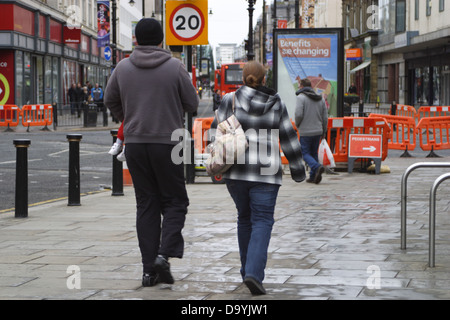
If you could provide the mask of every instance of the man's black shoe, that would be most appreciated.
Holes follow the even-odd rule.
[[[315,184],[319,184],[322,180],[322,174],[324,173],[325,169],[323,166],[320,166],[317,170],[317,171],[314,178],[314,182]]]
[[[169,284],[173,284],[174,280],[171,274],[170,269],[170,265],[166,258],[160,255],[158,255],[155,260],[154,267],[155,270],[158,275],[158,281],[164,283]]]
[[[159,283],[159,280],[156,274],[152,274],[144,273],[142,277],[142,286],[145,287],[151,287]]]
[[[262,283],[259,282],[255,279],[251,277],[245,277],[244,282],[250,291],[253,295],[265,295],[266,293],[266,291],[263,286]]]

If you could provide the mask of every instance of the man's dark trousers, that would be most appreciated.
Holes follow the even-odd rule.
[[[171,155],[174,145],[164,144],[150,144],[128,143],[125,149],[127,164],[132,178],[136,196],[137,210],[136,228],[145,273],[153,273],[153,263],[158,254],[170,257],[182,258],[184,249],[184,242],[182,234],[189,201],[185,185],[183,164],[177,165],[172,162]]]

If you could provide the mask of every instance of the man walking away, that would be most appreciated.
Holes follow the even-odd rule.
[[[136,25],[135,32],[138,45],[129,57],[119,62],[111,77],[105,90],[104,102],[114,116],[124,123],[124,134],[126,146],[126,160],[134,184],[137,207],[137,218],[136,223],[138,240],[143,264],[142,286],[152,286],[159,282],[172,284],[174,280],[171,274],[168,259],[172,257],[182,258],[184,250],[184,241],[181,232],[184,226],[189,201],[185,185],[183,164],[175,164],[171,158],[172,149],[180,141],[172,141],[171,136],[175,130],[183,128],[184,112],[195,113],[198,107],[199,100],[187,70],[178,59],[172,58],[171,53],[162,48],[163,32],[160,22],[151,18],[144,18]]]
[[[321,140],[327,134],[328,114],[325,102],[321,95],[318,95],[311,87],[311,81],[308,79],[302,79],[300,82],[300,88],[296,93],[298,97],[297,98],[295,114],[295,123],[298,129],[300,136],[300,141],[304,160],[310,168],[310,178],[305,181],[317,184],[321,183],[324,167],[319,163],[318,156],[318,150]]]

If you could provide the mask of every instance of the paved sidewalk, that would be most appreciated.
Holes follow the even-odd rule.
[[[449,183],[443,183],[438,192],[436,245],[436,268],[428,268],[428,200],[430,188],[436,177],[450,170],[438,169],[420,169],[409,178],[408,225],[408,250],[400,250],[400,179],[406,168],[413,163],[423,161],[450,161],[449,157],[437,159],[411,158],[389,158],[382,164],[390,167],[391,173],[379,175],[341,172],[337,175],[325,175],[321,185],[297,184],[286,175],[278,199],[275,222],[264,283],[268,294],[264,296],[253,297],[242,283],[240,276],[234,205],[224,185],[212,185],[207,178],[197,178],[197,184],[187,186],[191,203],[184,232],[185,240],[185,258],[171,260],[172,271],[176,281],[174,285],[158,285],[149,289],[141,287],[141,265],[135,230],[135,201],[133,188],[125,188],[125,196],[114,197],[107,191],[82,197],[80,207],[68,207],[66,200],[29,208],[29,218],[15,220],[13,212],[0,215],[0,299],[93,299],[234,300],[353,299],[450,299],[450,211]]]

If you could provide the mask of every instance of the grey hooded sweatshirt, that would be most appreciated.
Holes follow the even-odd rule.
[[[328,111],[324,100],[321,95],[318,95],[311,87],[306,87],[296,92],[297,96],[295,115],[295,123],[298,129],[300,136],[320,136],[327,132],[328,120]]]
[[[171,140],[172,133],[177,129],[183,128],[184,112],[196,112],[199,104],[199,99],[188,72],[180,61],[172,57],[170,52],[156,46],[137,46],[130,57],[119,62],[112,74],[105,91],[104,102],[114,116],[124,123],[124,129],[125,143],[156,143],[176,145],[180,142]]]

